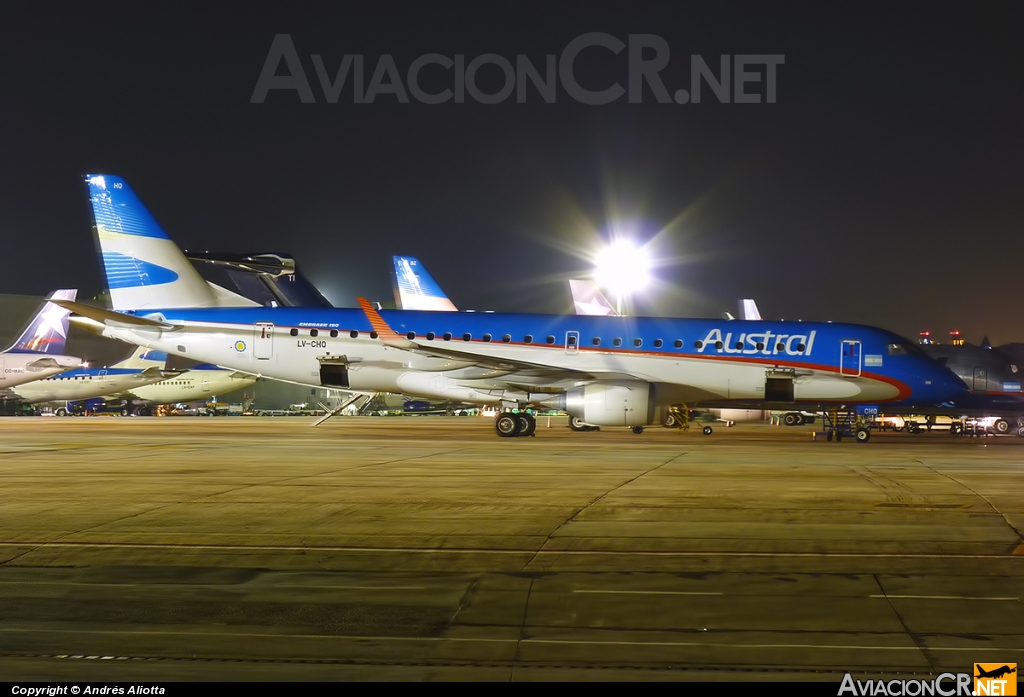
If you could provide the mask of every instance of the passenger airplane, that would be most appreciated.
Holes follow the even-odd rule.
[[[247,307],[209,307],[210,295],[183,255],[122,179],[111,176],[87,177],[100,244],[115,312],[61,300],[61,305],[91,320],[106,336],[246,372],[317,387],[404,393],[513,408],[531,405],[558,408],[591,425],[641,428],[661,422],[663,411],[674,404],[727,400],[841,405],[945,401],[964,393],[963,383],[910,342],[884,330],[858,325],[687,319],[559,316],[527,314],[379,311],[360,298],[361,310]],[[530,415],[501,413],[494,422],[501,436],[529,435],[537,426]]]
[[[76,290],[57,290],[50,295],[47,302],[36,314],[12,346],[0,353],[0,391],[49,377],[84,364],[81,358],[62,355],[67,335],[69,311],[49,301],[57,300],[72,301],[76,298]]]
[[[128,392],[133,405],[139,402],[152,405],[165,404],[173,404],[198,400],[209,400],[219,395],[229,393],[249,386],[255,383],[257,379],[255,375],[225,369],[209,364],[200,364],[163,381],[131,388]],[[134,354],[127,362],[135,367],[158,368],[166,365],[168,354],[164,352],[142,349]]]
[[[11,390],[20,400],[30,403],[79,401],[114,395],[146,385],[163,381],[178,374],[177,371],[164,371],[162,365],[143,368],[131,366],[132,359],[147,349],[138,348],[131,358],[107,368],[79,368],[17,386]]]

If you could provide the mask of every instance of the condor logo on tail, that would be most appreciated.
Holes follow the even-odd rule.
[[[809,356],[812,352],[817,330],[813,330],[808,334],[776,334],[770,331],[760,331],[749,333],[739,333],[734,340],[734,332],[723,332],[717,328],[711,330],[698,347],[698,353],[702,353],[709,348],[714,348],[719,353],[754,355],[772,355],[783,354],[795,356]]]

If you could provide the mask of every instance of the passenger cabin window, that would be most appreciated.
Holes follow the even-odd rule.
[[[435,338],[435,334],[432,332],[427,332],[426,337],[427,341],[433,341]]]
[[[637,338],[636,340],[635,338],[633,343],[635,347],[641,347],[643,343],[642,339]]]
[[[378,337],[378,333],[375,331],[371,331],[370,334],[370,338],[373,339],[377,339]]]
[[[654,340],[654,344],[653,344],[655,348],[660,348],[663,346],[663,342],[660,338]]]
[[[803,353],[806,347],[805,344],[801,343],[797,345],[797,351]]]
[[[330,333],[331,338],[337,338],[339,332],[337,331],[339,330],[331,330]]]
[[[602,340],[598,337],[594,337],[592,340],[592,344],[595,346],[599,346]]]
[[[721,350],[722,349],[724,345],[722,341],[716,341],[715,344],[715,348],[719,350]]]
[[[490,333],[485,333],[482,338],[484,342],[490,342],[492,337]]]
[[[698,340],[694,342],[694,348],[700,350],[703,346],[703,342],[699,340]]]
[[[758,342],[756,345],[757,350],[760,351],[764,349],[764,343],[762,342]]]
[[[617,347],[618,347],[622,345],[622,339],[620,338],[615,338],[613,341],[613,345]]]
[[[313,337],[317,337],[318,335],[318,330],[316,329],[311,329],[310,332],[310,336]]]
[[[505,343],[510,343],[511,341],[511,336],[508,334],[504,334],[502,340]]]
[[[555,337],[552,335],[548,335],[546,338],[546,343],[550,345],[555,343]]]
[[[566,344],[567,346],[572,347],[577,345],[577,337],[575,334],[571,334],[567,337]]]
[[[462,338],[464,339],[462,340],[468,342],[472,340],[472,335],[469,333],[465,333]]]
[[[442,337],[444,341],[449,341],[452,339],[452,335],[450,332],[446,332]]]
[[[413,331],[409,331],[406,336],[409,341],[414,340],[416,337],[416,333]]]
[[[296,328],[292,328],[290,331],[290,335],[294,337],[298,335],[298,331]]]
[[[525,335],[524,338],[524,343],[528,344],[532,344],[533,342],[533,336],[531,335]]]
[[[351,330],[350,333],[350,337],[354,339],[354,338],[358,338],[359,334],[359,332],[355,330]]]
[[[735,344],[734,348],[738,350],[742,350],[744,347],[744,342],[738,340]]]
[[[674,341],[674,347],[677,349],[681,349],[683,346],[683,341],[679,339],[678,339]]]

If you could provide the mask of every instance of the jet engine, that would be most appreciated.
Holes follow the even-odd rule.
[[[644,426],[652,423],[653,412],[652,391],[649,383],[636,381],[614,384],[594,383],[571,389],[564,396],[564,406],[558,405],[571,416],[579,418],[587,424],[597,426]]]

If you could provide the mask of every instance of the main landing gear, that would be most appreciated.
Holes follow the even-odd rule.
[[[499,437],[529,437],[535,435],[537,424],[534,416],[526,412],[515,413],[509,412],[504,412],[495,417],[494,426],[496,432]]]
[[[570,416],[568,423],[570,429],[577,432],[601,430],[598,427],[589,425],[584,422],[580,417]]]

